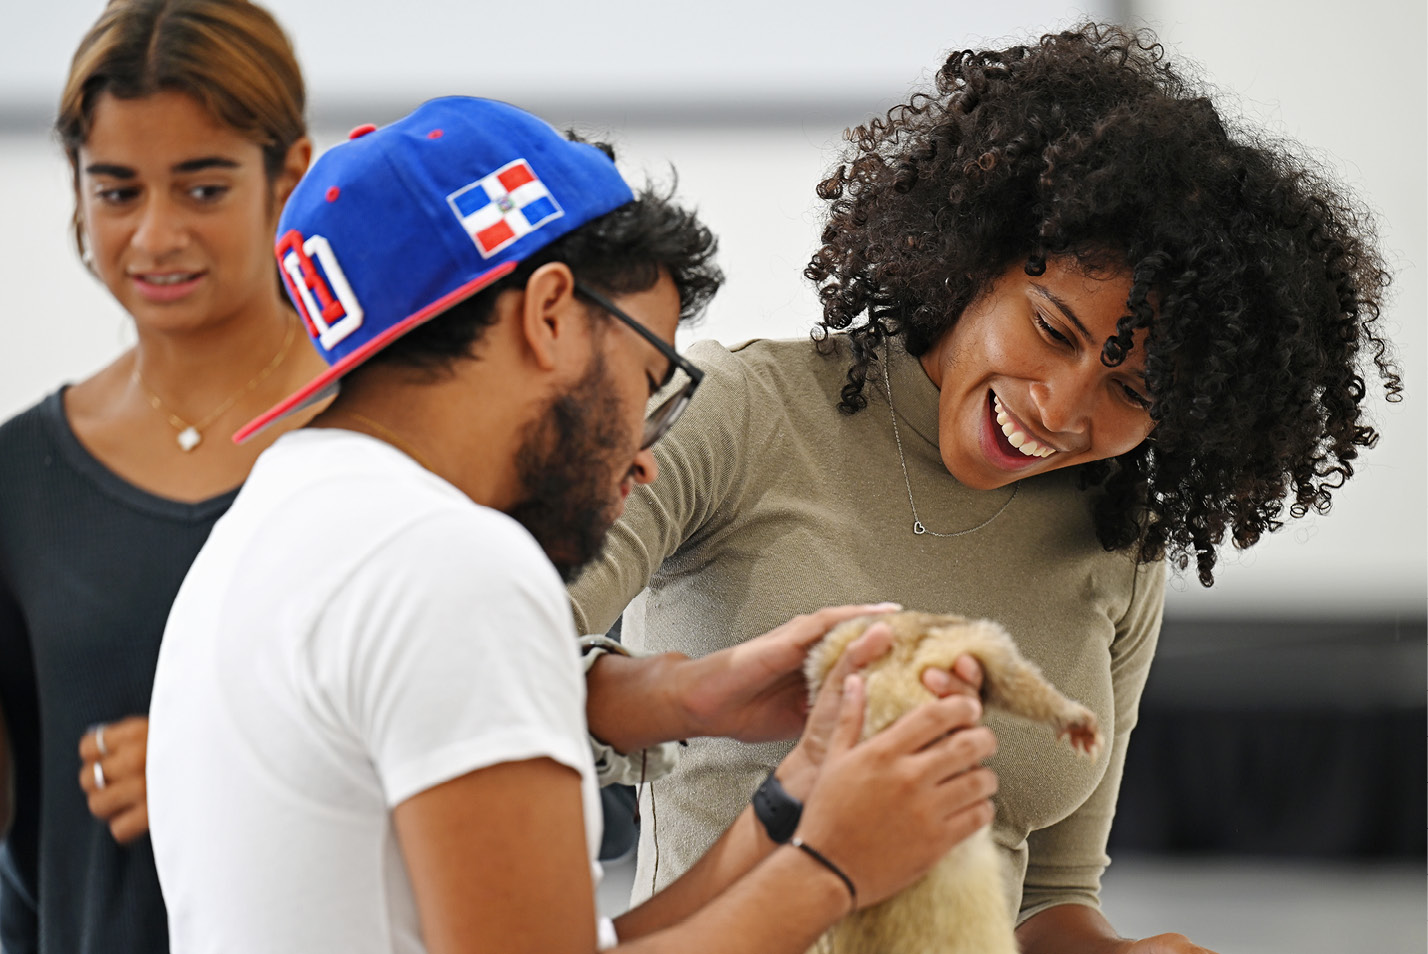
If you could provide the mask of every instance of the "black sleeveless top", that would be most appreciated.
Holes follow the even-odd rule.
[[[7,954],[164,954],[168,949],[166,916],[147,834],[127,846],[116,843],[105,824],[90,814],[79,781],[78,741],[91,725],[147,713],[159,647],[169,608],[190,565],[237,491],[191,505],[155,496],[122,481],[82,448],[63,413],[62,389],[0,426],[0,703],[8,724],[15,767],[15,820],[0,850],[0,945]]]

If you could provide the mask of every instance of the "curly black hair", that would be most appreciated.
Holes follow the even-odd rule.
[[[818,285],[824,313],[814,339],[848,328],[853,358],[839,407],[850,414],[866,406],[865,381],[884,338],[900,335],[910,355],[924,355],[996,277],[1020,263],[1033,276],[1054,256],[1068,256],[1090,271],[1125,270],[1133,278],[1125,313],[1100,356],[1108,367],[1124,361],[1138,329],[1146,329],[1146,376],[1155,424],[1151,439],[1125,455],[1081,467],[1082,486],[1099,491],[1094,513],[1099,540],[1110,551],[1138,546],[1140,559],[1168,558],[1182,571],[1194,556],[1201,584],[1211,586],[1218,547],[1227,536],[1241,549],[1281,526],[1285,503],[1293,516],[1329,510],[1332,492],[1353,474],[1353,460],[1379,436],[1366,420],[1364,374],[1371,362],[1391,402],[1400,399],[1401,376],[1376,328],[1388,281],[1369,214],[1291,145],[1229,127],[1204,92],[1173,66],[1151,34],[1089,24],[1020,47],[951,53],[935,77],[935,88],[848,132],[849,152],[817,189],[830,205],[819,248],[804,273]]]
[[[549,262],[564,262],[583,283],[615,297],[647,290],[657,283],[662,270],[670,274],[680,299],[680,322],[693,320],[702,313],[723,282],[723,274],[715,262],[717,239],[692,211],[673,201],[675,182],[665,192],[649,185],[638,192],[633,200],[551,242],[522,261],[510,274],[399,338],[374,355],[364,366],[397,365],[437,373],[470,356],[486,327],[495,322],[495,301],[505,290],[523,288],[533,272]],[[603,142],[590,143],[614,160],[614,148]],[[603,313],[596,305],[589,305],[590,314]],[[585,142],[571,131],[566,138]]]

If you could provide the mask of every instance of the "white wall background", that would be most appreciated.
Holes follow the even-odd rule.
[[[513,17],[472,1],[274,0],[269,4],[293,35],[308,77],[318,146],[330,145],[358,120],[386,121],[426,96],[457,92],[497,96],[530,106],[556,122],[576,121],[620,145],[627,168],[664,180],[677,164],[681,191],[721,236],[729,282],[695,336],[724,340],[805,334],[816,316],[815,298],[799,273],[816,241],[818,204],[811,187],[834,157],[842,127],[897,102],[952,47],[1064,25],[1085,10],[1049,0],[1021,0],[1001,5],[893,0],[872,6],[845,0],[714,4],[529,2]],[[1107,0],[1089,9],[1106,17],[1131,12],[1157,28],[1168,46],[1197,61],[1252,121],[1302,141],[1379,211],[1385,250],[1398,272],[1396,299],[1386,321],[1405,367],[1407,401],[1375,408],[1384,437],[1328,516],[1301,521],[1243,555],[1230,554],[1212,591],[1183,580],[1171,592],[1170,610],[1182,614],[1423,616],[1426,590],[1428,387],[1425,276],[1425,12],[1422,0],[1360,0],[1346,24],[1342,7],[1322,1],[1249,4],[1227,0],[1139,0],[1129,11]],[[64,159],[44,134],[73,47],[101,4],[61,0],[10,11],[7,47],[0,51],[0,284],[7,291],[0,320],[0,416],[18,411],[64,380],[81,378],[129,343],[127,321],[100,286],[78,266],[68,242],[69,188]]]
[[[346,0],[270,0],[265,4],[287,28],[304,66],[318,110],[326,102],[372,99],[402,102],[457,90],[516,100],[528,106],[537,101],[629,106],[691,99],[706,103],[824,100],[846,96],[865,109],[872,98],[896,94],[945,47],[1094,13],[1109,14],[1116,0],[1004,0],[995,4],[951,4],[929,0],[888,0],[873,7],[857,0],[725,0],[715,3],[661,2],[657,0],[529,0],[516,4],[479,3],[472,0]],[[103,0],[53,0],[6,11],[11,43],[0,60],[0,101],[52,103],[77,40],[103,7]]]

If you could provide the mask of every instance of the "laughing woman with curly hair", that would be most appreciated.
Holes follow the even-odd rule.
[[[791,614],[824,604],[879,600],[999,620],[1056,685],[1095,710],[1110,742],[1094,760],[1080,760],[1037,729],[989,716],[1000,742],[994,838],[1006,857],[1006,891],[1024,952],[1201,952],[1180,935],[1121,940],[1098,911],[1100,878],[1127,746],[1159,631],[1167,562],[1210,585],[1220,546],[1249,547],[1289,516],[1324,511],[1376,434],[1365,418],[1371,377],[1396,401],[1401,381],[1377,324],[1388,278],[1366,212],[1289,145],[1231,125],[1149,36],[1090,25],[1024,46],[952,53],[927,91],[849,134],[847,154],[817,190],[829,204],[821,245],[805,272],[818,286],[824,314],[813,342],[758,340],[730,349],[706,342],[690,352],[706,375],[689,413],[655,451],[662,479],[634,492],[601,560],[571,588],[581,631],[601,633],[642,589],[625,616],[626,640],[642,650],[702,655],[764,631]],[[788,747],[693,739],[672,776],[645,787],[637,895],[645,895],[700,857]],[[957,670],[971,686],[981,678],[968,659]]]

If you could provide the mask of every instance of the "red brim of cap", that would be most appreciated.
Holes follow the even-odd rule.
[[[232,437],[234,444],[242,444],[279,420],[335,393],[335,386],[342,376],[366,361],[393,341],[414,328],[436,317],[459,302],[475,294],[514,270],[517,262],[507,262],[486,272],[388,328],[340,360],[296,392],[240,428]]]

